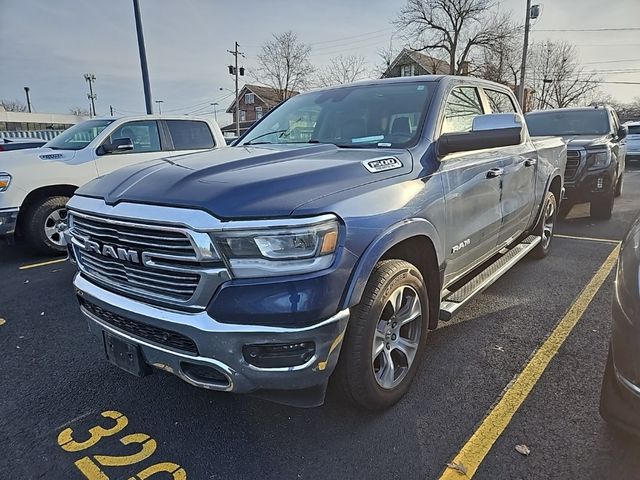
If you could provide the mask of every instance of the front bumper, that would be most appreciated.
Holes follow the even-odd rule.
[[[0,237],[7,236],[14,234],[16,228],[19,208],[9,208],[7,209],[0,209]]]
[[[205,312],[191,313],[167,310],[136,301],[111,292],[90,282],[79,273],[74,280],[75,291],[80,298],[114,314],[137,323],[180,334],[194,341],[198,354],[189,354],[123,330],[106,321],[84,307],[80,308],[88,319],[90,331],[102,342],[105,331],[139,346],[144,360],[148,365],[171,372],[192,385],[213,390],[241,393],[287,390],[302,390],[320,386],[325,386],[336,365],[349,316],[349,309],[344,310],[329,318],[304,328],[291,328],[220,323]],[[244,359],[243,350],[244,345],[269,344],[294,344],[300,342],[315,342],[315,354],[303,364],[289,367],[260,368],[250,364]],[[223,374],[224,380],[212,380],[195,375],[193,365],[213,369]]]
[[[576,178],[571,180],[565,179],[565,198],[568,203],[574,204],[592,201],[610,192],[614,181],[615,171],[615,166],[613,164],[605,169],[589,171],[585,169],[577,174]]]

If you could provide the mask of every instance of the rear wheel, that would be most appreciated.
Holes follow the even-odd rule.
[[[387,408],[398,402],[407,391],[415,375],[426,344],[429,306],[426,285],[419,271],[410,263],[400,260],[385,260],[377,264],[367,284],[361,302],[352,310],[339,362],[331,380],[343,398],[352,403],[370,410],[378,410]]]
[[[33,248],[42,253],[49,254],[60,254],[66,252],[66,242],[62,233],[67,223],[67,211],[66,207],[69,197],[63,196],[47,197],[31,207],[24,225],[26,238]]]
[[[539,221],[534,230],[533,234],[541,237],[541,241],[534,248],[530,253],[531,257],[538,259],[546,257],[550,250],[555,224],[557,217],[557,204],[555,196],[552,192],[547,192],[543,206],[543,211]]]
[[[611,218],[614,204],[615,187],[612,187],[610,191],[602,195],[599,195],[596,199],[591,201],[590,206],[590,216],[593,218],[603,220],[607,220]]]

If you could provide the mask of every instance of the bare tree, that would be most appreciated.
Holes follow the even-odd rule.
[[[267,42],[262,46],[261,51],[257,56],[258,62],[258,67],[254,73],[256,80],[277,90],[283,101],[295,92],[305,88],[309,85],[314,70],[309,60],[311,48],[307,45],[298,41],[297,35],[292,30],[279,34],[274,34],[272,39]]]
[[[381,76],[385,74],[388,70],[399,52],[393,47],[392,41],[390,41],[388,47],[379,48],[377,52],[380,59],[381,63],[377,65],[375,69],[375,73]]]
[[[5,111],[12,112],[27,112],[27,106],[19,100],[2,99],[0,102]]]
[[[484,48],[474,74],[486,79],[515,87],[519,82],[519,74],[522,58],[522,50],[520,30],[516,25],[505,24],[501,27],[505,29],[498,37],[491,48]]]
[[[567,42],[554,42],[549,41],[532,45],[530,61],[528,82],[534,90],[535,108],[561,108],[588,103],[598,88],[600,81],[596,74],[584,70],[580,65],[576,47]]]
[[[90,112],[89,109],[84,108],[77,106],[69,108],[69,114],[79,116],[90,116]]]
[[[367,77],[367,70],[365,58],[360,55],[351,55],[345,56],[341,55],[331,59],[329,65],[318,71],[317,84],[323,87],[348,83],[363,79]]]
[[[433,52],[435,56],[445,57],[450,67],[450,74],[461,74],[467,71],[470,61],[476,50],[492,47],[504,36],[510,23],[508,17],[498,12],[495,0],[408,0],[395,22],[396,26],[404,32],[406,38],[415,50],[423,50]]]

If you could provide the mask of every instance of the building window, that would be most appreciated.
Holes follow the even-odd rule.
[[[256,115],[256,119],[261,119],[263,115],[263,111],[261,106],[256,106],[255,109]]]
[[[244,103],[247,104],[253,104],[255,101],[255,97],[254,93],[246,93],[244,97]]]
[[[408,76],[414,76],[414,65],[404,65],[402,66],[401,67],[401,76],[405,77]]]
[[[240,121],[242,122],[246,121],[246,111],[244,110],[240,110]]]

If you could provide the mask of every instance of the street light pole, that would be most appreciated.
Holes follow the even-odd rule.
[[[234,66],[229,69],[234,71],[229,73],[233,73],[235,77],[235,116],[236,136],[239,137],[240,135],[239,102],[238,96],[239,92],[238,88],[239,82],[239,76],[240,72],[238,68],[238,55],[243,55],[244,56],[243,52],[239,52],[238,49],[239,45],[236,40],[234,50],[228,50],[228,52],[234,55],[235,62]],[[242,74],[244,74],[244,70],[243,68]]]
[[[152,100],[147,63],[142,24],[140,13],[139,3],[138,0],[133,0],[134,12],[136,27],[139,52],[141,67],[146,108],[147,114],[152,114],[153,112]]]
[[[89,86],[89,94],[86,94],[90,101],[90,116],[96,116],[95,101],[97,97],[93,92],[92,84],[96,81],[96,77],[93,73],[84,74],[84,79],[88,82]]]
[[[526,5],[526,13],[525,24],[524,41],[523,48],[521,69],[520,76],[520,82],[518,90],[518,100],[523,110],[525,110],[524,100],[525,92],[525,80],[526,66],[528,45],[529,31],[530,27],[531,7],[531,0],[527,0]]]
[[[30,97],[30,87],[26,86],[24,88],[26,96],[27,106],[29,114],[30,113],[32,113],[32,109]]]

